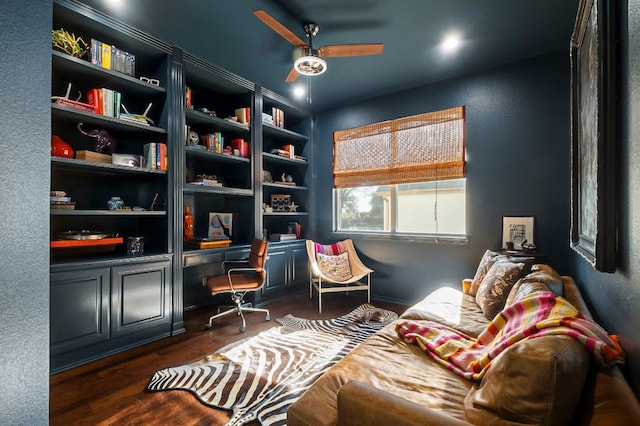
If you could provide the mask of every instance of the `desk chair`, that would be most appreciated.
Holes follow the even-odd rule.
[[[203,286],[207,286],[213,295],[229,293],[234,306],[222,312],[218,308],[218,313],[210,317],[205,329],[211,329],[213,319],[235,312],[243,320],[239,331],[243,333],[246,329],[246,322],[243,312],[248,311],[266,313],[266,321],[270,320],[270,314],[268,309],[252,307],[250,303],[246,303],[243,299],[248,292],[254,292],[260,290],[266,282],[266,272],[264,268],[266,263],[268,242],[256,237],[252,242],[249,257],[243,260],[231,261],[222,261],[222,267],[226,274],[203,278]]]

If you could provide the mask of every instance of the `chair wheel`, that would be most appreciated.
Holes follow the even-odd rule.
[[[269,321],[271,319],[270,314],[267,313],[265,319],[267,321]]]
[[[243,333],[246,331],[246,326],[242,325],[243,326],[240,326],[239,330],[242,334]]]
[[[207,330],[211,329],[212,328],[212,324],[209,323],[205,325],[204,329]]]

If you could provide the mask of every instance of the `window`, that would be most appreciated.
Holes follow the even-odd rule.
[[[335,228],[339,231],[373,232],[390,234],[429,235],[462,235],[466,234],[465,221],[465,145],[464,106],[446,110],[422,114],[341,131],[334,132],[334,166]]]

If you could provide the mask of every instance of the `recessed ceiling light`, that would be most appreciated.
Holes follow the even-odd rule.
[[[293,95],[295,98],[302,99],[306,94],[306,90],[304,86],[302,85],[296,85],[293,89]]]
[[[442,50],[448,53],[451,53],[455,51],[460,47],[461,41],[460,36],[457,34],[451,34],[444,38],[444,39],[441,44],[441,46]]]

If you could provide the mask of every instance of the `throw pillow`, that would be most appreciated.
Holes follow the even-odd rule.
[[[337,255],[327,255],[320,253],[316,253],[316,259],[319,267],[323,274],[332,280],[340,282],[346,281],[352,277],[351,269],[349,264],[348,253],[346,252]]]
[[[491,267],[496,261],[500,257],[497,253],[490,250],[486,250],[481,259],[470,287],[468,294],[475,296],[480,285],[484,277]]]
[[[520,277],[525,266],[523,263],[514,263],[506,261],[499,261],[494,263],[486,274],[481,283],[476,294],[476,301],[488,319],[492,319],[504,308],[506,300],[512,287]]]

